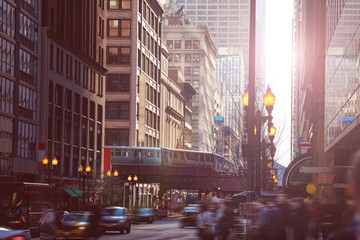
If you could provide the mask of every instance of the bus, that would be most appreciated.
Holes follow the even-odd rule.
[[[0,225],[14,229],[29,229],[31,234],[37,233],[38,231],[40,217],[42,216],[41,203],[49,200],[50,193],[50,189],[48,184],[41,183],[19,182],[0,182]]]

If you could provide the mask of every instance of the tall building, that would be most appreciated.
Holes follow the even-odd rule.
[[[40,74],[40,37],[41,1],[35,0],[14,1],[0,0],[0,20],[1,24],[0,33],[1,60],[0,71],[0,180],[6,181],[12,180],[11,176],[23,181],[34,181],[37,176],[37,146],[39,142],[40,110],[40,89],[41,85]]]
[[[56,157],[59,161],[55,176],[74,181],[70,187],[77,188],[78,166],[90,166],[98,177],[102,171],[105,99],[104,94],[105,83],[104,78],[106,70],[103,66],[103,50],[105,46],[104,39],[104,29],[105,3],[101,0],[80,0],[76,1],[66,0],[44,0],[42,8],[41,61],[40,135],[39,139],[39,161],[41,167],[41,161],[45,156],[49,159]]]
[[[161,42],[162,20],[163,9],[157,0],[142,0],[138,1],[122,0],[109,0],[106,4],[107,18],[105,19],[106,25],[106,67],[108,71],[106,82],[105,139],[105,145],[142,146],[156,147],[160,145],[160,91],[161,69]]]
[[[206,26],[180,25],[171,25],[173,18],[164,19],[165,23],[163,29],[164,40],[169,48],[169,68],[177,69],[184,73],[185,81],[191,84],[197,92],[192,99],[192,148],[195,150],[211,152],[215,151],[214,131],[215,81],[215,64],[216,48],[209,32]]]

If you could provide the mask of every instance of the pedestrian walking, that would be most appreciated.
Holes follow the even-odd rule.
[[[200,239],[205,240],[212,240],[214,239],[214,235],[212,227],[212,222],[213,224],[212,217],[212,213],[208,210],[206,205],[202,203],[200,213],[199,212],[196,219],[197,227],[199,231],[198,236],[199,234]]]
[[[44,202],[46,203],[42,203],[42,209],[43,213],[41,218],[40,221],[39,229],[40,233],[40,239],[49,240],[54,240],[56,239],[57,229],[57,221],[55,213],[53,207],[54,206],[50,203]]]

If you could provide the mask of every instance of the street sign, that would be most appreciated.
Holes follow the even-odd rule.
[[[299,142],[298,145],[299,148],[304,149],[310,149],[311,147],[311,143],[309,142]]]

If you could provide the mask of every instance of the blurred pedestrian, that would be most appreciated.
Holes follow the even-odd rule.
[[[41,208],[43,212],[42,216],[40,220],[39,230],[40,232],[40,239],[49,240],[54,240],[56,239],[57,229],[57,222],[55,213],[53,208],[54,208],[52,204],[47,202],[45,202],[41,204]]]
[[[351,240],[360,240],[360,173],[360,151],[358,151],[352,156],[351,163],[352,167],[349,172],[348,175],[349,190],[351,194],[352,198],[354,202],[354,213],[353,218],[351,224],[343,228],[335,233],[329,235],[329,240],[344,240],[342,239]]]
[[[214,235],[212,227],[212,222],[213,224],[212,217],[212,213],[208,210],[207,206],[203,203],[200,208],[200,213],[198,213],[196,220],[197,227],[199,231],[199,235],[200,239],[205,240],[210,240],[214,239]]]
[[[286,238],[286,229],[289,223],[290,223],[289,218],[289,209],[290,207],[286,200],[288,200],[286,194],[282,193],[280,193],[277,195],[276,202],[277,207],[280,211],[280,216],[278,220],[277,220],[281,227],[279,225],[279,236],[278,240],[285,240]]]
[[[89,206],[89,211],[92,213],[90,217],[90,225],[88,229],[87,236],[89,238],[95,239],[99,237],[101,235],[102,229],[100,229],[100,226],[101,214],[99,206],[95,204],[93,204]]]
[[[264,231],[262,234],[263,239],[268,240],[281,240],[285,239],[284,227],[284,223],[282,217],[282,211],[274,202],[270,201],[267,206],[268,206],[268,210],[266,214],[266,218],[264,227]]]
[[[320,230],[322,223],[322,216],[320,213],[318,206],[319,206],[317,202],[315,201],[308,206],[308,214],[309,218],[308,223],[308,229],[309,233],[313,239],[318,239]]]
[[[306,234],[308,225],[308,212],[305,206],[302,198],[298,198],[294,199],[294,206],[295,208],[293,212],[294,214],[292,220],[293,232],[294,240],[303,240],[306,238]]]

